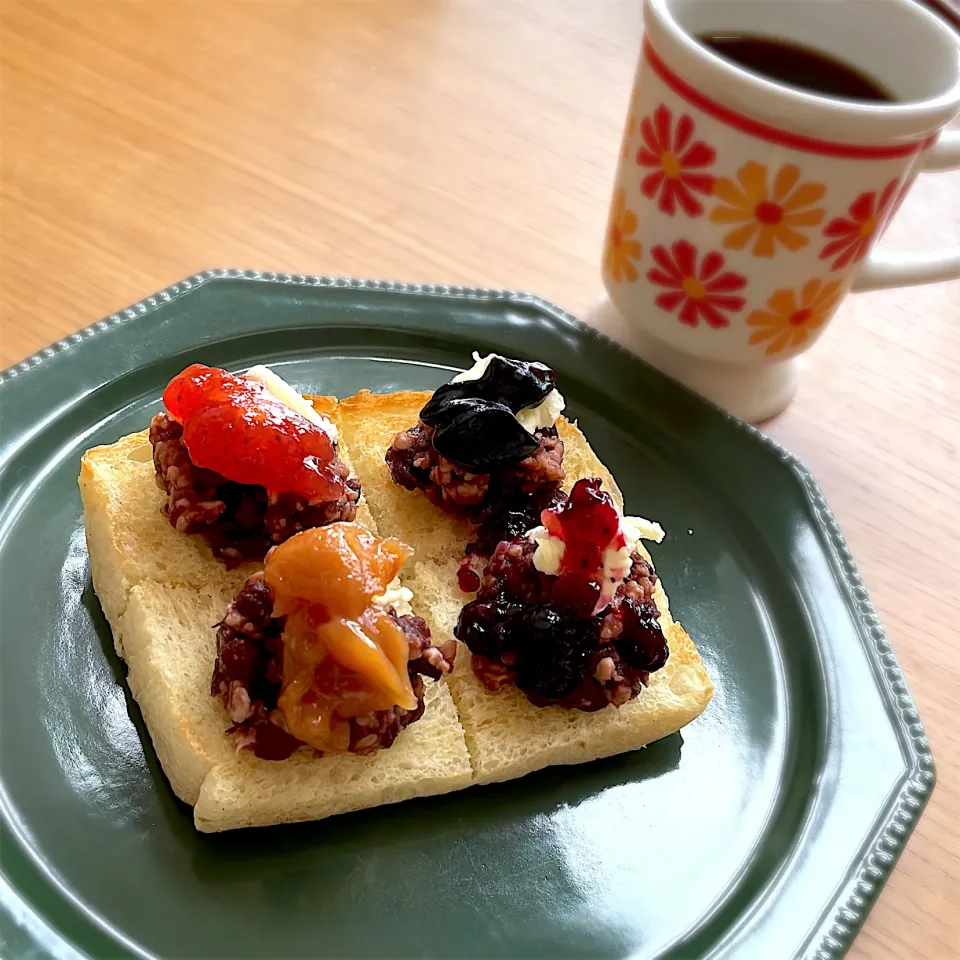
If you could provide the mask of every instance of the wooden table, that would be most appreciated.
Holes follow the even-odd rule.
[[[607,203],[641,30],[637,0],[379,0],[328,2],[281,0],[62,0],[55,2],[2,1],[2,198],[0,366],[16,361],[83,325],[204,267],[227,266],[526,288],[582,314],[600,293],[598,262]],[[960,283],[852,297],[811,356],[798,400],[768,430],[812,467],[838,515],[909,679],[938,761],[940,785],[851,955],[855,958],[948,958],[960,952],[960,736],[957,719],[960,654]],[[913,250],[960,243],[960,173],[922,177],[885,237],[885,245]]]

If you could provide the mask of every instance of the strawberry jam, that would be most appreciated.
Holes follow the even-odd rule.
[[[564,550],[560,563],[560,579],[557,585],[557,594],[566,599],[571,608],[590,608],[594,613],[601,592],[600,579],[606,549],[620,550],[627,543],[620,529],[620,518],[609,494],[600,490],[600,479],[583,479],[575,484],[568,498],[558,506],[543,511],[540,520],[549,533],[563,541]]]
[[[217,473],[237,483],[262,486],[271,494],[291,493],[302,496],[309,501],[335,500],[344,494],[344,480],[329,468],[335,457],[334,443],[326,432],[276,398],[263,386],[254,380],[201,364],[193,364],[171,380],[164,392],[163,399],[169,413],[183,428],[183,442],[194,465]]]

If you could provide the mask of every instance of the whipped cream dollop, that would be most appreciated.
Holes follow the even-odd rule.
[[[537,406],[521,410],[514,415],[523,428],[532,434],[537,430],[554,426],[565,408],[565,400],[558,390],[553,389]],[[451,379],[452,384],[480,379],[496,354],[489,354],[482,358],[477,351],[473,351],[474,365]]]
[[[640,517],[620,516],[618,527],[602,554],[602,572],[601,591],[594,612],[595,616],[609,605],[621,585],[629,574],[632,564],[631,558],[641,538],[660,543],[665,535],[663,528],[657,523]],[[537,545],[533,558],[534,567],[540,572],[552,576],[559,576],[566,547],[563,538],[552,534],[542,525],[529,530],[525,536]]]
[[[243,376],[256,381],[266,388],[275,398],[327,433],[333,443],[338,443],[338,432],[336,426],[328,419],[317,413],[310,402],[281,377],[264,365],[258,365],[249,369]]]
[[[373,602],[382,607],[393,606],[399,616],[412,613],[411,602],[413,598],[413,592],[408,588],[401,585],[399,578],[395,578],[387,587],[383,594],[377,595],[372,598]]]

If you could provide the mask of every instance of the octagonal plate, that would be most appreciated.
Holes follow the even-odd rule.
[[[286,957],[615,957],[838,956],[849,946],[933,787],[934,767],[918,716],[834,518],[810,474],[776,444],[697,398],[560,310],[532,296],[498,291],[213,271],[194,277],[54,345],[0,377],[0,653],[0,766],[3,825],[0,894],[5,956]],[[661,520],[669,535],[655,555],[676,612],[696,640],[716,685],[716,699],[698,722],[642,751],[574,768],[554,768],[518,781],[302,825],[206,836],[194,832],[190,811],[175,799],[158,765],[90,583],[76,479],[82,451],[146,426],[168,378],[193,360],[234,368],[267,361],[303,390],[335,394],[433,388],[467,363],[472,349],[540,359],[556,369],[570,409],[624,490],[628,510]]]

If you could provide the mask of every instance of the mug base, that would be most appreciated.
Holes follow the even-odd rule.
[[[780,413],[789,405],[796,393],[799,382],[800,364],[798,357],[776,363],[749,365],[706,360],[680,351],[630,324],[604,294],[597,304],[587,313],[586,322],[621,343],[656,368],[740,419],[752,423],[764,421]]]

